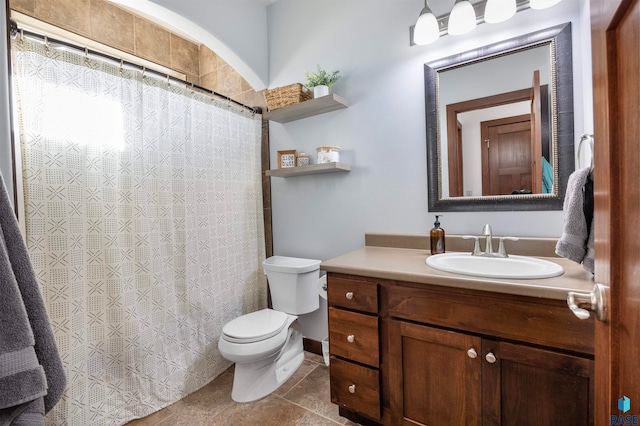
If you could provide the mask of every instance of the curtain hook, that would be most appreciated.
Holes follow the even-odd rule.
[[[170,88],[171,86],[170,81],[170,77],[167,73],[166,77],[167,81],[167,88]]]
[[[89,52],[87,47],[84,48],[85,54],[85,64],[88,65],[89,65]]]
[[[44,43],[46,52],[49,52],[50,47],[49,45],[48,38],[45,34],[44,39]]]
[[[20,31],[20,41],[23,42],[24,40],[24,29],[21,28]]]
[[[142,69],[142,78],[145,79],[146,77],[145,73],[146,71],[146,67],[143,66]]]
[[[119,70],[121,77],[124,73],[123,67],[124,63],[124,60],[121,58],[120,62],[120,66]]]

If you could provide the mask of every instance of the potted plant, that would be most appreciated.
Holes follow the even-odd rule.
[[[331,72],[331,73],[323,69],[322,70],[318,64],[317,71],[311,72],[303,71],[307,82],[304,87],[313,88],[314,94],[314,99],[323,96],[328,95],[332,86],[341,76],[339,75],[340,71],[339,70]]]

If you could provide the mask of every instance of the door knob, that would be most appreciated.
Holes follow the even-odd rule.
[[[492,364],[496,362],[497,360],[496,356],[491,352],[488,352],[485,357],[486,361]]]
[[[355,336],[353,335],[349,335],[347,336],[347,340],[349,343],[353,343],[355,339]]]
[[[477,353],[474,348],[470,348],[467,352],[468,357],[474,359],[477,357]]]
[[[350,291],[345,294],[345,297],[349,300],[353,299],[354,294],[352,294],[354,293]]]
[[[348,387],[348,391],[353,394],[354,393],[356,392],[356,385],[354,384],[352,384]]]
[[[606,287],[600,284],[595,284],[593,291],[588,293],[572,292],[567,292],[567,303],[570,309],[579,319],[583,320],[589,318],[591,311],[595,313],[598,320],[602,321],[606,321],[608,316],[608,311],[606,295]]]

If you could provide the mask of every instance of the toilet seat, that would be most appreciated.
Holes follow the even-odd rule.
[[[244,344],[252,343],[266,340],[280,333],[288,324],[289,315],[283,312],[277,311],[270,309],[265,309],[243,315],[231,321],[224,326],[222,332],[222,338],[228,342]]]

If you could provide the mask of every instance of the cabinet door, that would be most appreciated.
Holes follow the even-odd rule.
[[[478,337],[456,332],[400,321],[390,321],[390,385],[393,425],[466,426],[481,425],[481,386],[480,382],[481,364],[480,352],[481,348],[481,341]]]
[[[482,355],[483,397],[485,425],[505,426],[550,425],[558,424],[593,425],[593,360],[576,356],[511,343],[483,340]]]

